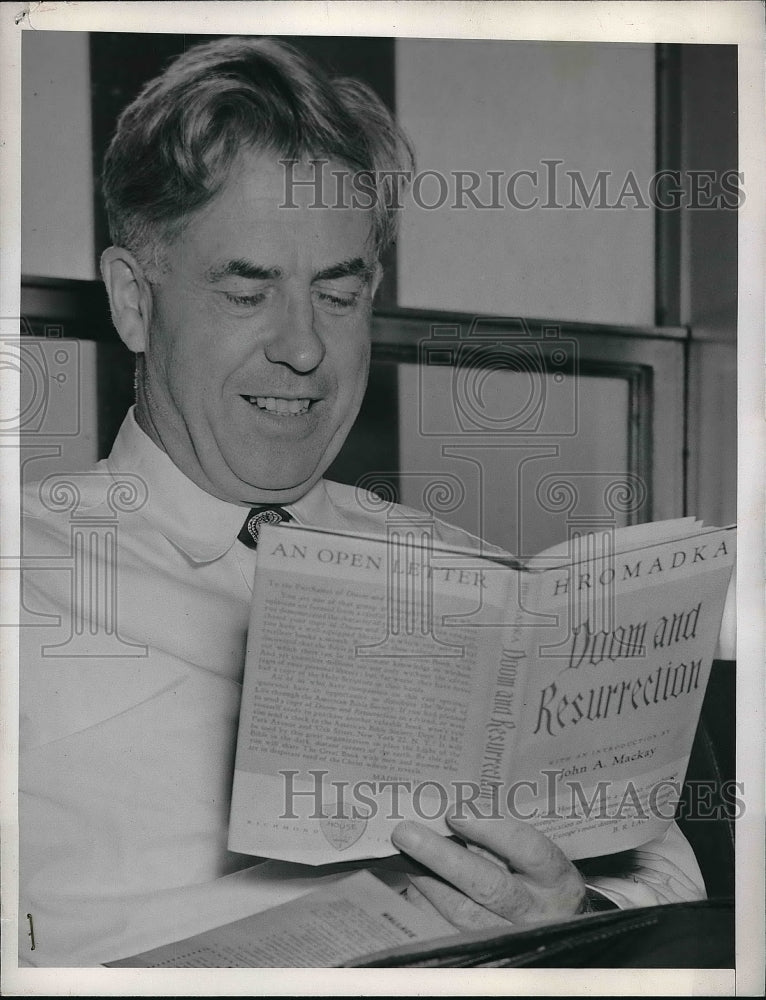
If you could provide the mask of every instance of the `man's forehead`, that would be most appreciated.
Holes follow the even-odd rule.
[[[305,207],[314,211],[326,208],[338,211],[364,208],[355,194],[357,172],[347,164],[320,156],[312,158],[292,159],[270,150],[249,149],[239,154],[222,189],[235,191],[248,200],[290,211]]]
[[[185,235],[197,244],[196,250],[210,262],[240,256],[248,259],[259,246],[267,253],[300,241],[324,247],[340,260],[374,256],[372,240],[373,211],[355,201],[352,186],[353,171],[345,164],[332,162],[287,161],[273,152],[249,150],[239,155],[226,181],[213,199],[192,219]]]

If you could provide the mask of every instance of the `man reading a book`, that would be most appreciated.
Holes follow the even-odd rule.
[[[29,928],[21,918],[21,961],[41,965],[85,965],[106,962],[243,916],[298,894],[320,874],[292,864],[254,866],[253,858],[226,851],[228,801],[256,550],[246,524],[261,503],[303,525],[385,533],[385,519],[360,506],[355,490],[322,479],[358,413],[369,369],[371,304],[381,276],[380,256],[393,235],[397,195],[396,172],[411,169],[409,145],[382,104],[364,85],[331,80],[289,46],[267,40],[224,39],[186,52],[124,111],[106,159],[104,189],[114,245],[103,254],[102,269],[116,329],[136,358],[136,403],[124,421],[109,458],[76,480],[78,511],[94,519],[115,509],[114,484],[133,492],[134,503],[123,502],[111,548],[89,551],[90,582],[114,577],[113,603],[97,601],[52,562],[69,567],[72,520],[52,494],[30,491],[26,529],[49,567],[24,575],[24,605],[47,618],[44,626],[22,629],[21,740],[21,903],[34,922],[35,950],[30,949]],[[459,929],[574,917],[588,906],[585,879],[559,849],[532,826],[510,818],[501,825],[455,820],[450,840],[410,822],[394,830],[393,845],[423,867],[407,892],[414,905],[435,908]],[[632,906],[703,897],[700,870],[676,827],[665,837],[588,880],[605,905]],[[435,540],[455,545],[478,544],[462,531],[436,524]],[[74,634],[87,644],[77,656],[66,652]]]

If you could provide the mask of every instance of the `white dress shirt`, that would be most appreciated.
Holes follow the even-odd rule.
[[[235,540],[247,509],[212,497],[193,484],[139,428],[131,410],[120,431],[110,456],[89,473],[71,475],[28,489],[25,504],[20,742],[20,963],[43,966],[89,966],[121,958],[257,912],[316,887],[319,873],[308,867],[275,862],[254,865],[254,858],[226,851],[228,811],[245,644],[256,553]],[[701,875],[688,844],[673,825],[664,839],[631,853],[624,877],[589,878],[619,905],[643,905],[704,897]],[[299,523],[333,529],[385,532],[385,508],[375,512],[352,488],[323,480],[288,509]],[[436,522],[435,539],[451,545],[476,544],[469,534]],[[31,952],[26,913],[33,915],[36,949]]]

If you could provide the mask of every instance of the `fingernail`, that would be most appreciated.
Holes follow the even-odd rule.
[[[404,822],[396,826],[391,835],[392,842],[400,849],[408,852],[417,848],[420,841],[420,836],[417,827],[410,823]]]

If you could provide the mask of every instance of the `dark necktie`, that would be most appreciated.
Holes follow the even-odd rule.
[[[253,549],[257,548],[260,527],[264,524],[278,524],[293,520],[292,516],[282,507],[264,504],[254,506],[249,512],[237,537],[240,542]]]

